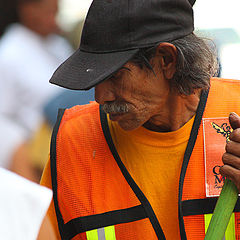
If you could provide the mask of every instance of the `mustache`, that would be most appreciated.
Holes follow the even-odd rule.
[[[104,109],[105,113],[127,113],[129,110],[129,108],[127,104],[125,103],[116,103],[112,102],[114,103],[106,103],[102,105],[103,107],[103,111]]]

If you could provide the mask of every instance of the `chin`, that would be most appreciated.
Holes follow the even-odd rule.
[[[123,122],[119,121],[118,123],[121,128],[125,131],[130,131],[135,130],[141,126],[141,125],[131,122]]]

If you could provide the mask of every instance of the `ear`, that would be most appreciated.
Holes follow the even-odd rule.
[[[165,42],[159,44],[156,50],[156,59],[158,62],[160,58],[160,66],[166,79],[171,79],[173,76],[176,70],[177,51],[176,47],[173,44]]]

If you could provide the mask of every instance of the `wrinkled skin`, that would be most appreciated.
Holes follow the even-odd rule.
[[[181,95],[170,87],[170,82],[176,70],[175,68],[176,62],[176,49],[172,44],[166,43],[160,43],[157,49],[155,57],[150,62],[154,70],[154,73],[145,67],[141,68],[137,65],[129,62],[122,67],[119,71],[109,78],[95,86],[95,100],[102,105],[112,121],[117,121],[120,127],[125,130],[128,131],[136,129],[141,126],[143,126],[150,130],[162,132],[175,131],[184,125],[195,114],[199,100],[199,93],[197,90],[194,94],[187,96]]]
[[[226,145],[226,151],[223,155],[222,160],[224,164],[220,169],[220,173],[225,177],[229,179],[234,182],[240,194],[240,117],[235,113],[231,113],[229,117],[229,121],[232,128],[233,128],[233,132],[230,135],[230,140]]]
[[[127,106],[128,112],[122,115],[115,117],[114,112],[109,114],[110,119],[118,122],[121,127],[125,130],[132,130],[137,128],[143,124],[154,116],[158,115],[165,107],[169,94],[169,90],[168,86],[160,76],[158,80],[156,80],[152,73],[149,73],[142,69],[130,63],[125,64],[125,69],[121,69],[118,73],[111,78],[106,80],[95,87],[95,99],[100,105],[107,104],[115,104],[119,106]]]

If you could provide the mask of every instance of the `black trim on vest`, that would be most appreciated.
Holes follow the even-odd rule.
[[[53,129],[52,137],[51,140],[50,153],[51,173],[52,184],[53,196],[54,203],[55,209],[56,214],[58,223],[59,231],[62,239],[64,239],[64,223],[62,215],[59,208],[57,196],[57,173],[56,162],[57,160],[56,155],[56,151],[57,135],[62,118],[64,114],[65,109],[59,109],[58,114],[57,120]]]
[[[153,210],[149,202],[146,197],[138,186],[133,179],[126,168],[121,159],[116,149],[111,136],[108,124],[107,117],[106,113],[103,111],[101,105],[100,106],[100,117],[102,129],[107,143],[113,156],[117,163],[123,175],[130,186],[141,203],[144,208],[146,212],[147,217],[151,220],[150,221],[159,240],[166,240],[165,236],[161,227]]]
[[[195,118],[190,135],[190,136],[187,147],[185,152],[181,171],[179,185],[178,205],[179,217],[179,222],[180,230],[181,240],[187,240],[184,223],[183,216],[182,202],[183,186],[185,176],[187,169],[188,164],[194,147],[197,137],[202,118],[205,108],[208,96],[209,90],[205,91],[202,91]]]
[[[208,214],[213,213],[216,204],[218,199],[217,197],[210,197],[212,198],[201,199],[197,199],[182,201],[182,210],[183,216],[198,215],[204,214]],[[239,196],[235,207],[234,209],[234,212],[240,212],[240,199]]]
[[[57,157],[56,152],[57,136],[63,115],[64,115],[65,109],[59,109],[57,120],[53,130],[51,141],[50,155],[51,165],[51,171],[52,185],[54,205],[58,223],[59,231],[61,238],[65,240],[69,240],[81,233],[92,230],[108,226],[119,224],[132,222],[140,220],[147,218],[145,210],[142,205],[135,206],[130,208],[112,211],[100,214],[93,215],[89,216],[81,217],[73,219],[65,224],[61,213],[59,207],[57,193]]]
[[[65,233],[64,235],[65,239],[71,239],[80,233],[89,231],[95,229],[97,229],[118,224],[127,223],[136,221],[144,219],[147,217],[142,205],[137,206],[133,207],[127,209],[112,211],[101,214],[94,215],[83,217],[73,219],[67,223],[65,224],[64,229]]]

